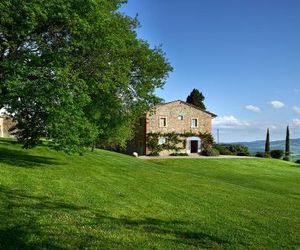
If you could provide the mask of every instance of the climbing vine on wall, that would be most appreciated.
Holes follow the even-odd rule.
[[[157,155],[164,150],[173,151],[178,152],[186,148],[186,139],[193,136],[200,137],[202,142],[201,146],[203,151],[203,149],[206,149],[211,148],[214,142],[213,136],[209,133],[200,133],[198,134],[186,132],[187,133],[177,133],[173,132],[169,133],[162,133],[156,132],[158,133],[148,133],[147,136],[147,146],[151,152],[151,155]],[[165,138],[165,142],[161,144],[160,143],[160,138]]]
[[[158,133],[149,133],[147,136],[147,146],[151,152],[152,155],[159,155],[159,154],[163,149],[163,145],[160,145],[159,142],[160,134]]]

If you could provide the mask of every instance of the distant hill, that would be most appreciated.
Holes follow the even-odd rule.
[[[261,140],[262,141],[246,142],[240,142],[238,143],[248,147],[251,154],[255,154],[257,152],[263,152],[265,147],[265,141]],[[291,139],[291,149],[293,158],[300,159],[300,138],[298,139]],[[285,140],[280,140],[282,141],[275,141],[271,142],[271,150],[274,149],[280,149],[284,150],[285,146]]]

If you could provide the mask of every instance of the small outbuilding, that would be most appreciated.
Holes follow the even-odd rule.
[[[1,115],[0,118],[0,137],[7,137],[11,136],[11,130],[15,125],[16,124],[10,116],[6,115]]]

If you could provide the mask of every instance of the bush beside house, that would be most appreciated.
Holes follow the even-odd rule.
[[[217,151],[218,150],[221,155],[227,155],[244,156],[248,156],[250,155],[248,147],[238,144],[215,144],[214,147]]]
[[[271,157],[275,159],[282,159],[282,158],[284,155],[284,151],[282,150],[272,150],[271,153]]]

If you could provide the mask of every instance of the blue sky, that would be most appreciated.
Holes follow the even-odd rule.
[[[163,90],[158,90],[157,94],[167,101],[178,99],[185,100],[190,91],[194,88],[201,90],[206,97],[206,106],[212,112],[216,113],[218,117],[214,122],[214,132],[219,128],[222,142],[247,141],[264,139],[266,128],[270,127],[273,140],[284,139],[287,123],[291,126],[292,137],[300,138],[300,0],[294,0],[163,0],[129,0],[127,5],[123,6],[122,11],[131,16],[138,14],[141,26],[137,31],[139,37],[145,39],[153,46],[162,45],[167,57],[174,68]]]

